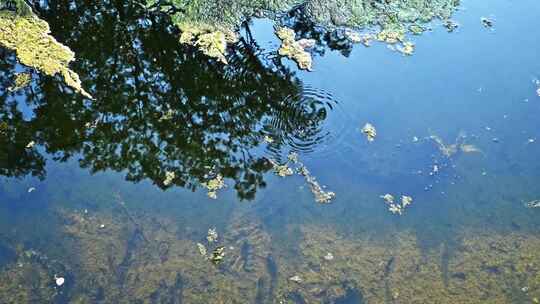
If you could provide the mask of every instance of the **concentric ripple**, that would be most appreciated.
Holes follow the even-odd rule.
[[[290,95],[281,102],[282,107],[270,118],[269,126],[272,128],[264,131],[272,138],[278,141],[269,143],[268,148],[269,152],[275,156],[280,155],[285,152],[295,152],[301,154],[323,154],[329,152],[342,137],[348,120],[341,108],[338,101],[329,92],[309,86],[304,86],[298,95]]]

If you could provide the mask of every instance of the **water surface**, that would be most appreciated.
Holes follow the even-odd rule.
[[[539,41],[532,30],[540,27],[540,4],[532,0],[517,2],[498,0],[488,3],[468,0],[453,17],[461,26],[451,34],[438,22],[431,23],[432,31],[411,38],[417,47],[414,56],[403,56],[382,44],[345,48],[322,43],[314,58],[314,72],[299,71],[293,63],[274,54],[279,45],[269,20],[252,20],[242,29],[243,37],[229,53],[229,66],[209,59],[194,48],[178,44],[178,32],[165,15],[147,15],[138,8],[109,3],[68,6],[54,0],[38,12],[51,26],[53,35],[78,55],[73,67],[96,100],[84,100],[56,78],[44,77],[17,63],[14,53],[0,49],[0,118],[8,127],[0,139],[0,303],[536,303],[540,297],[540,264],[539,209],[527,208],[525,202],[540,199],[539,134],[540,99],[535,81],[540,78]],[[297,173],[283,178],[275,174],[273,164],[284,164],[292,151],[326,191],[337,193],[330,204],[317,204],[305,178]],[[411,196],[414,202],[400,215],[392,214],[380,195]],[[225,247],[225,259],[216,266],[201,256],[195,243]],[[32,71],[31,86],[15,92],[8,91],[13,72]],[[480,151],[444,154],[434,137],[448,145],[471,144]],[[227,186],[216,191],[217,199],[209,198],[205,184],[222,175]],[[368,121],[377,128],[377,139],[369,143],[360,130]],[[211,227],[219,233],[218,242],[209,244],[205,237]],[[481,26],[482,15],[496,20],[492,29]],[[55,277],[65,277],[65,285],[56,286]],[[172,181],[166,181],[169,172],[175,172]]]

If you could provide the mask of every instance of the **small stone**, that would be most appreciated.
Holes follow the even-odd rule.
[[[59,287],[61,287],[65,282],[65,278],[61,277],[57,277],[55,274],[55,284]]]
[[[324,256],[324,259],[327,261],[332,261],[334,258],[333,254],[329,252]]]
[[[301,283],[302,281],[301,277],[297,275],[290,277],[289,280],[297,283]]]

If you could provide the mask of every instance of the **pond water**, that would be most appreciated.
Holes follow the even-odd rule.
[[[312,72],[300,71],[292,61],[275,56],[280,43],[269,20],[255,18],[241,29],[242,39],[229,49],[226,66],[178,42],[178,32],[166,16],[144,14],[139,7],[111,3],[66,5],[61,1],[50,1],[37,13],[51,25],[52,35],[75,52],[77,60],[71,65],[95,100],[84,99],[55,78],[43,76],[19,64],[13,52],[0,48],[0,121],[3,125],[0,149],[0,303],[540,303],[540,209],[526,204],[540,199],[540,98],[537,94],[540,76],[539,1],[481,1],[462,2],[453,17],[461,26],[451,34],[437,20],[430,24],[433,30],[410,38],[417,45],[413,56],[405,56],[378,42],[369,47],[317,40]],[[9,90],[12,74],[25,71],[33,73],[30,86],[16,91]],[[399,209],[402,196],[411,196],[412,203],[394,214],[381,196],[391,194]],[[367,122],[376,128],[377,136],[369,142],[361,130]],[[316,194],[336,194],[329,203],[316,202]],[[208,229],[216,229],[218,240],[207,240]],[[481,16],[494,21],[493,27],[483,27]],[[317,29],[305,29],[303,36],[315,35]],[[198,243],[207,249],[206,257],[200,254]]]

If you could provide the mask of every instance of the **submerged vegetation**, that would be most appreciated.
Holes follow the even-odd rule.
[[[226,303],[270,303],[281,301],[285,303],[337,303],[352,292],[366,303],[402,302],[411,303],[426,303],[436,299],[440,303],[535,303],[540,296],[538,277],[540,261],[540,239],[533,234],[493,232],[464,232],[454,236],[455,240],[425,248],[417,235],[410,231],[400,231],[381,239],[369,234],[347,236],[330,227],[316,224],[295,225],[286,229],[298,231],[298,236],[287,245],[276,246],[277,239],[269,233],[254,213],[237,212],[228,219],[218,238],[215,229],[201,230],[195,235],[185,235],[172,216],[154,216],[137,212],[128,213],[117,206],[86,212],[70,209],[57,209],[51,219],[59,229],[55,230],[55,250],[44,252],[44,248],[31,248],[9,236],[0,245],[9,245],[14,258],[0,270],[0,296],[5,303],[28,303],[35,299],[52,302],[93,303],[98,301],[124,303],[159,301],[173,303],[213,303],[219,301]],[[57,285],[57,278],[64,278],[63,284]],[[296,259],[288,257],[294,252]]]

